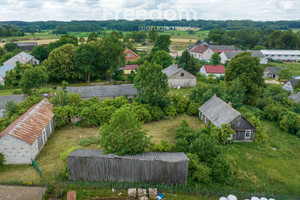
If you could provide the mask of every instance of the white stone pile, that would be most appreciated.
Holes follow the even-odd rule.
[[[237,197],[231,194],[226,198],[227,197],[220,197],[220,199],[218,200],[238,200]],[[251,199],[243,199],[246,200],[276,200],[272,198],[268,199],[264,197],[259,198],[257,197],[251,197]]]

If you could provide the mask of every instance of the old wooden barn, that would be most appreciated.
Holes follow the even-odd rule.
[[[160,152],[146,152],[140,155],[126,156],[119,156],[111,154],[105,154],[100,150],[78,150],[73,151],[68,157],[68,163],[70,179],[74,181],[94,181],[117,182],[144,182],[148,183],[152,182],[170,184],[187,184],[188,166],[188,158],[185,154],[180,152],[176,153]]]
[[[215,95],[205,103],[199,108],[201,120],[207,125],[209,126],[213,125],[217,127],[221,127],[222,124],[230,124],[232,129],[235,130],[236,134],[232,136],[233,140],[236,141],[241,141],[250,142],[254,141],[256,128],[240,113],[238,111],[231,107],[231,104],[228,104],[216,96]]]

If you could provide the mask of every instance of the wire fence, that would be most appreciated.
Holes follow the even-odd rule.
[[[300,200],[300,196],[292,196],[284,194],[263,193],[255,192],[247,192],[235,190],[217,190],[206,187],[201,186],[201,187],[186,185],[173,185],[171,186],[163,184],[151,183],[130,183],[108,182],[104,182],[74,181],[54,181],[50,183],[42,181],[25,181],[21,180],[13,181],[9,181],[1,180],[2,185],[30,186],[35,186],[44,187],[44,191],[41,195],[41,198],[49,186],[53,188],[57,188],[65,190],[71,189],[73,190],[88,189],[92,190],[103,189],[107,189],[126,190],[130,188],[156,188],[161,193],[185,194],[186,195],[199,195],[209,197],[215,197],[228,196],[229,194],[233,194],[239,198],[244,199],[244,198],[249,199],[254,196],[258,197],[273,198],[277,200]]]

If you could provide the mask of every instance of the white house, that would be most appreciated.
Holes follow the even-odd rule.
[[[212,74],[216,77],[224,76],[225,74],[225,69],[224,65],[203,65],[200,70],[199,72],[204,75],[208,76]]]
[[[223,51],[220,55],[221,59],[221,63],[224,64],[227,62],[225,61],[229,61],[239,53],[244,52],[242,51]],[[260,64],[266,64],[268,63],[268,59],[266,58],[265,57],[261,52],[262,51],[248,51],[251,52],[252,57],[258,57],[260,60]]]
[[[298,62],[300,59],[300,51],[298,50],[261,50],[262,54],[268,59],[271,59],[279,61],[293,61]]]
[[[196,58],[200,60],[202,60],[209,61],[214,53],[218,53],[219,54],[223,52],[230,51],[235,51],[236,49],[236,47],[232,45],[197,45],[193,47],[191,45],[190,54],[191,55],[193,55],[195,59]]]
[[[55,128],[55,124],[54,115],[52,111],[53,106],[48,99],[44,99],[32,107],[26,112],[18,118],[3,131],[0,135],[0,153],[4,154],[5,158],[5,164],[31,164],[31,159],[34,160],[40,151],[47,141],[50,135]]]
[[[288,91],[294,92],[294,89],[296,85],[299,80],[300,79],[289,79],[288,82],[287,82],[281,87],[284,89]]]
[[[173,88],[184,87],[195,87],[196,85],[196,76],[187,71],[175,64],[172,65],[162,70],[163,74],[164,72],[168,77],[168,79],[169,87]]]
[[[32,56],[24,52],[22,52],[20,53],[3,63],[3,66],[0,67],[0,84],[3,85],[5,84],[6,72],[11,70],[15,68],[16,67],[18,62],[21,64],[25,64],[27,63],[35,65],[36,64],[40,64],[40,61],[36,59]]]

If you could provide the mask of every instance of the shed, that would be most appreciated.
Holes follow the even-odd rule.
[[[300,102],[300,92],[295,93],[291,94],[288,98],[294,101],[295,102]]]
[[[16,67],[18,61],[21,64],[29,63],[30,64],[40,64],[39,60],[35,59],[33,56],[28,54],[24,52],[22,52],[13,57],[3,63],[3,65],[9,65],[13,67]]]
[[[168,77],[168,81],[169,87],[173,88],[182,87],[195,87],[196,85],[196,76],[195,76],[189,72],[180,67],[176,64],[173,64],[168,67],[162,70],[162,72],[166,74]]]
[[[29,95],[2,95],[4,96],[0,96],[0,111],[1,115],[0,118],[3,117],[5,117],[5,114],[6,110],[5,109],[7,102],[12,101],[15,103],[20,103],[24,101],[27,97]]]
[[[119,156],[112,154],[105,154],[100,150],[81,150],[77,149],[68,155],[68,164],[70,179],[74,181],[89,181],[122,182],[144,182],[148,183],[152,182],[170,184],[187,184],[188,166],[188,162],[189,160],[185,153],[180,152],[176,153],[162,152],[146,152],[138,155],[126,156]]]
[[[280,71],[281,67],[267,67],[264,72],[264,78],[269,78],[278,79],[278,77],[277,73]]]
[[[4,65],[0,67],[0,84],[4,86],[5,85],[6,75],[7,72],[14,69],[15,67],[12,66],[8,64],[4,64]]]
[[[77,93],[81,94],[81,98],[86,99],[97,97],[101,100],[109,98],[115,98],[123,96],[125,96],[128,98],[132,98],[137,97],[138,93],[136,89],[133,84],[124,84],[122,85],[107,85],[97,86],[77,87],[67,87],[66,90],[69,93]]]
[[[52,111],[53,107],[47,98],[33,106],[26,112],[18,118],[11,124],[2,132],[0,134],[0,151],[5,157],[5,164],[31,164],[31,159],[35,159],[39,152],[45,144],[51,134],[55,128],[55,124],[54,115]]]
[[[136,73],[138,69],[139,65],[138,64],[134,64],[132,65],[127,65],[123,68],[124,72],[124,74],[131,74],[132,72]]]
[[[38,43],[36,42],[15,42],[22,51],[32,51],[34,47],[38,45]]]
[[[199,108],[201,120],[207,125],[209,126],[213,125],[217,127],[221,127],[222,124],[230,124],[232,129],[236,132],[236,135],[233,135],[232,137],[234,141],[244,141],[251,142],[254,140],[256,128],[240,113],[231,106],[231,104],[228,104],[216,96],[215,95],[212,97],[200,107]]]
[[[225,74],[225,66],[223,65],[203,65],[200,70],[199,72],[204,75],[206,76],[211,75],[211,74],[215,76],[215,78],[218,77],[224,76]]]
[[[296,86],[297,83],[300,79],[290,79],[281,87],[284,89],[291,92],[294,92],[294,90]]]

